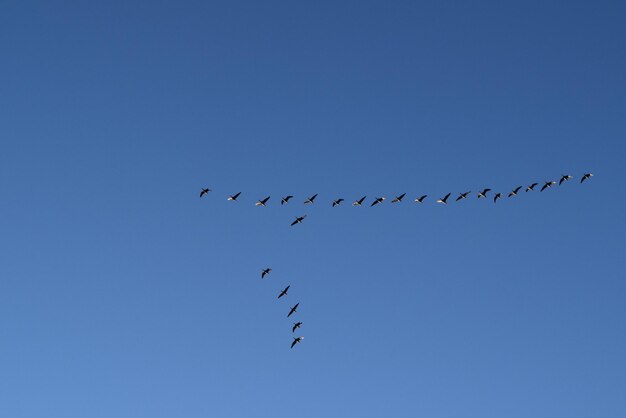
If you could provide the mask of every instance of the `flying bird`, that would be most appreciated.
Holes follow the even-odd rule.
[[[282,197],[281,200],[281,205],[288,203],[291,198],[293,198],[293,196],[289,195],[288,196]]]
[[[355,201],[352,205],[355,206],[361,206],[363,202],[366,198],[366,196],[364,196],[360,199]]]
[[[267,201],[270,199],[270,196],[267,196],[267,197],[263,199],[256,202],[255,205],[256,206],[266,206]]]
[[[525,192],[531,191],[535,189],[533,188],[539,184],[537,183],[532,183],[532,184],[528,186],[525,190]]]
[[[318,194],[314,194],[314,195],[308,198],[304,201],[304,204],[313,204],[315,199],[316,198]]]
[[[279,299],[284,296],[286,296],[288,291],[290,287],[290,285],[289,285],[284,289],[282,290],[278,296],[277,300],[278,299]]]
[[[287,316],[287,317],[291,316],[294,312],[297,312],[297,309],[299,305],[299,303],[298,303],[292,307],[289,312]]]
[[[207,188],[202,188],[200,193],[200,197],[201,199],[204,195],[208,194],[211,190],[212,191],[211,189]]]
[[[332,204],[332,207],[334,207],[341,204],[344,200],[343,198],[339,198],[339,199],[334,200]]]
[[[556,183],[555,181],[547,181],[542,187],[540,191],[541,192],[548,188],[552,187],[553,184],[557,184]]]
[[[402,194],[394,198],[391,203],[395,203],[403,201],[402,200],[406,194],[407,193],[402,193]]]
[[[422,195],[422,196],[415,199],[414,201],[418,203],[423,203],[423,200],[428,196],[426,195]]]
[[[580,181],[581,185],[585,180],[592,178],[591,177],[594,175],[591,173],[588,173],[584,174]]]
[[[461,193],[456,199],[456,201],[463,200],[461,199],[466,199],[467,197],[471,192],[472,191],[467,191],[469,192]]]
[[[445,197],[442,198],[437,200],[436,203],[440,203],[448,205],[447,204],[447,200],[451,194],[452,193],[448,193]]]
[[[371,205],[371,207],[378,204],[383,202],[386,198],[387,197],[377,197],[379,198],[375,198],[374,202]]]
[[[293,340],[294,340],[291,344],[291,348],[292,348],[297,344],[301,342],[301,341],[305,338],[301,336],[299,337],[294,337]]]
[[[492,190],[488,188],[485,188],[485,189],[479,192],[478,194],[478,198],[486,198],[487,193]]]
[[[234,195],[228,197],[227,200],[230,201],[236,201],[239,196],[240,196],[241,192],[239,192]]]
[[[517,196],[517,194],[521,188],[523,186],[518,186],[509,193],[508,197]]]
[[[271,272],[273,270],[270,268],[266,268],[261,271],[261,278],[263,278]]]
[[[495,204],[497,200],[501,198],[501,193],[496,193],[494,197],[494,202]]]
[[[291,224],[291,226],[293,226],[297,224],[302,223],[302,222],[307,215],[304,215],[300,217],[296,217],[296,218]]]
[[[564,175],[560,178],[559,182],[559,186],[560,185],[564,182],[568,181],[573,177],[570,175]]]
[[[296,329],[300,328],[303,323],[304,322],[297,322],[295,323],[294,324],[292,329],[292,333],[294,333]]]

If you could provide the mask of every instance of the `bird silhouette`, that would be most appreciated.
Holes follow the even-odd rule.
[[[467,191],[469,192],[461,193],[456,199],[456,201],[463,200],[461,199],[466,199],[467,197],[471,192],[472,191]]]
[[[486,198],[488,192],[492,190],[490,188],[486,188],[481,191],[479,191],[478,196],[479,200],[481,198]]]
[[[587,173],[583,175],[580,181],[581,185],[585,180],[592,178],[591,177],[594,175],[591,173]]]
[[[301,336],[299,337],[295,337],[293,338],[293,342],[291,344],[291,349],[297,344],[301,342],[301,341],[305,338]]]
[[[334,200],[332,203],[332,207],[334,207],[341,204],[344,200],[343,198],[341,198]]]
[[[517,194],[521,188],[523,186],[518,186],[509,193],[508,197],[517,196]]]
[[[296,217],[296,218],[291,224],[291,226],[293,226],[300,223],[305,219],[307,215],[306,214],[300,217]]]
[[[286,288],[281,291],[277,298],[278,299],[279,299],[284,296],[286,296],[290,287],[290,285],[289,284]]]
[[[364,196],[360,199],[355,201],[352,205],[355,206],[361,206],[363,202],[366,198],[366,196]]]
[[[281,205],[288,203],[291,198],[293,198],[293,196],[289,195],[288,196],[282,197],[281,200]]]
[[[404,197],[405,197],[406,193],[402,193],[402,194],[394,198],[391,202],[392,203],[394,203],[401,202]]]
[[[542,192],[546,189],[552,187],[553,184],[557,184],[556,183],[555,181],[546,181],[544,185],[542,187],[540,191],[541,192]]]
[[[241,192],[239,192],[234,195],[228,197],[227,200],[230,201],[236,201],[239,196],[240,196]]]
[[[270,268],[266,268],[261,271],[261,278],[263,278],[271,272],[273,270]]]
[[[288,317],[292,315],[293,313],[297,312],[297,309],[299,305],[299,303],[298,303],[292,307],[289,312],[287,316]]]
[[[423,203],[424,199],[428,196],[427,195],[423,195],[417,198],[415,198],[414,202],[419,203]]]
[[[304,204],[313,204],[315,199],[316,198],[318,194],[314,194],[314,195],[308,198],[304,201]]]
[[[375,198],[374,202],[371,205],[371,207],[383,202],[386,198],[387,197],[377,197],[379,198]]]
[[[297,322],[295,323],[294,324],[292,329],[292,333],[294,333],[296,329],[300,328],[303,323],[304,322]]]
[[[265,207],[267,202],[270,198],[270,196],[267,196],[267,197],[263,199],[256,202],[255,205],[256,206],[263,206]]]
[[[495,204],[497,200],[501,198],[501,193],[496,193],[494,197],[494,202]]]
[[[448,193],[445,197],[442,198],[437,200],[436,203],[440,203],[448,205],[447,204],[447,200],[451,194],[452,193]]]
[[[200,198],[201,198],[205,195],[209,193],[212,190],[208,188],[202,188],[200,194]]]
[[[564,175],[560,178],[559,182],[559,186],[560,185],[564,182],[568,181],[573,177],[570,175]]]
[[[535,187],[539,184],[535,182],[536,183],[533,183],[526,188],[525,191],[526,192],[534,190],[534,186]]]

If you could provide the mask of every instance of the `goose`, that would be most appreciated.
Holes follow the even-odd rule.
[[[228,197],[227,200],[230,201],[236,201],[239,196],[240,196],[241,192],[239,192],[234,195]]]
[[[288,203],[291,198],[293,198],[293,196],[289,195],[288,196],[282,197],[281,200],[281,205]]]
[[[303,323],[304,322],[297,322],[295,323],[294,324],[292,329],[292,333],[294,333],[296,329],[300,328]]]
[[[304,204],[313,204],[315,199],[316,198],[318,194],[314,194],[314,195],[310,197],[304,201]]]
[[[540,191],[541,192],[542,192],[546,189],[552,187],[553,184],[557,184],[556,183],[555,181],[546,181],[544,185],[542,187]]]
[[[263,278],[271,272],[273,270],[270,268],[266,268],[261,271],[261,278]]]
[[[301,342],[301,341],[305,338],[301,336],[299,337],[295,337],[293,338],[293,342],[291,344],[291,348],[292,348],[297,344]]]
[[[332,207],[334,207],[341,204],[344,200],[343,198],[341,198],[334,200],[332,203]]]
[[[352,205],[355,206],[361,206],[363,202],[366,198],[366,196],[364,196],[360,199],[355,201]]]
[[[374,202],[371,205],[371,207],[378,204],[383,202],[386,198],[387,197],[377,197],[379,198],[375,198]]]
[[[538,185],[538,183],[534,182],[536,183],[533,183],[526,188],[525,191],[526,192],[534,190],[534,187]]]
[[[286,296],[288,291],[290,287],[290,285],[289,285],[284,289],[282,290],[278,296],[277,300],[278,299],[279,299],[284,296]]]
[[[289,312],[287,316],[288,317],[292,315],[293,313],[297,312],[297,309],[299,305],[299,303],[298,303],[292,307]]]
[[[440,203],[448,205],[447,204],[447,200],[451,194],[452,193],[448,193],[445,197],[442,198],[437,200],[436,203]]]
[[[523,186],[518,186],[509,193],[508,197],[517,196],[517,194],[521,188]]]
[[[580,181],[581,185],[585,180],[592,178],[591,177],[594,175],[591,173],[588,173],[584,174]]]
[[[204,195],[208,194],[211,190],[212,191],[211,189],[207,188],[202,188],[200,193],[200,197],[201,199]]]
[[[415,198],[414,202],[419,203],[423,203],[423,201],[427,196],[428,195],[423,195],[417,198]]]
[[[406,194],[407,193],[402,193],[402,194],[394,198],[391,202],[392,203],[394,203],[401,202],[404,197]]]
[[[302,222],[307,215],[306,214],[300,217],[296,217],[296,218],[291,224],[291,226],[293,226],[297,224],[302,223]]]
[[[479,200],[482,196],[482,198],[486,198],[487,193],[492,190],[489,188],[485,188],[485,189],[479,192],[478,195]]]
[[[472,191],[467,191],[469,192],[461,193],[456,199],[456,201],[463,200],[461,199],[466,199],[467,197],[471,192]]]
[[[560,185],[564,182],[568,181],[573,177],[570,175],[564,175],[560,178],[559,182],[559,186]]]
[[[496,193],[494,197],[494,202],[495,204],[497,200],[501,198],[501,193]]]
[[[263,199],[256,202],[255,205],[256,206],[263,206],[265,207],[267,202],[270,198],[270,196],[267,196],[267,197]]]

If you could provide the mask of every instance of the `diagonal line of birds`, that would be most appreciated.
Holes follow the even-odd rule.
[[[291,285],[287,285],[285,288],[280,291],[277,297],[278,301],[282,298],[287,296]],[[297,302],[296,304],[290,307],[287,317],[290,317],[297,312],[300,302]],[[295,337],[291,337],[294,339],[291,343],[291,349],[292,349],[305,338],[302,336]],[[272,272],[272,268],[267,267],[261,270],[261,279],[263,279],[267,276]],[[292,330],[292,334],[303,325],[303,321],[298,321],[293,323]]]
[[[381,204],[387,199],[385,196],[374,197],[370,202],[366,202],[368,196],[366,195],[353,201],[352,206],[363,206],[368,204],[371,207]],[[493,197],[494,203],[503,198],[503,193],[494,191],[490,188],[485,188],[477,192],[477,199],[487,199]],[[558,181],[552,180],[546,180],[538,191],[542,192],[556,184],[560,186],[572,179],[573,175],[563,174]],[[526,193],[534,191],[539,186],[540,182],[534,182],[525,187],[520,185],[513,188],[507,195],[508,198],[512,198],[518,195],[523,188]],[[255,206],[266,207],[269,203],[271,196],[268,195],[256,201]],[[457,202],[467,199],[471,196],[471,191],[460,192],[454,201]],[[435,200],[435,203],[439,204],[448,205],[448,200],[452,194],[451,192]],[[303,223],[307,215],[295,216],[291,223],[291,227]],[[303,202],[304,205],[312,205],[316,203],[317,193],[306,198]],[[419,204],[425,204],[429,195],[425,194],[414,198],[413,202]],[[280,205],[288,205],[294,197],[293,195],[281,196]],[[391,200],[391,204],[402,203],[407,193],[402,193]],[[582,184],[594,176],[593,173],[584,173],[580,179],[579,183]],[[342,205],[345,200],[344,198],[335,198],[330,203],[332,207]],[[227,201],[237,202],[242,192],[227,196]],[[201,188],[200,195],[200,199],[212,192],[211,188]]]

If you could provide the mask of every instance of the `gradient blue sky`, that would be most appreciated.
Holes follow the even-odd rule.
[[[0,416],[9,418],[186,417],[494,417],[626,417],[626,295],[624,162],[626,155],[626,7],[623,2],[465,2],[123,1],[95,2],[1,1],[0,18]],[[448,205],[412,204],[414,196],[429,193],[429,199],[484,187],[507,193],[514,186],[552,179],[566,173],[576,176],[566,185],[497,202],[473,199]],[[401,205],[329,208],[330,199],[395,194],[409,193]],[[298,301],[304,342],[292,350],[288,307]],[[277,204],[281,193],[297,196],[288,207]],[[289,228],[294,215],[309,214],[304,224]],[[271,194],[269,207],[256,208],[253,201]],[[303,207],[303,199],[319,192],[317,204]],[[276,294],[291,283],[289,297],[276,301]],[[588,170],[596,176],[581,186],[578,178]],[[215,191],[199,200],[199,188],[206,185]],[[225,197],[240,190],[241,202],[227,202]],[[270,277],[260,280],[261,267],[273,267]]]

